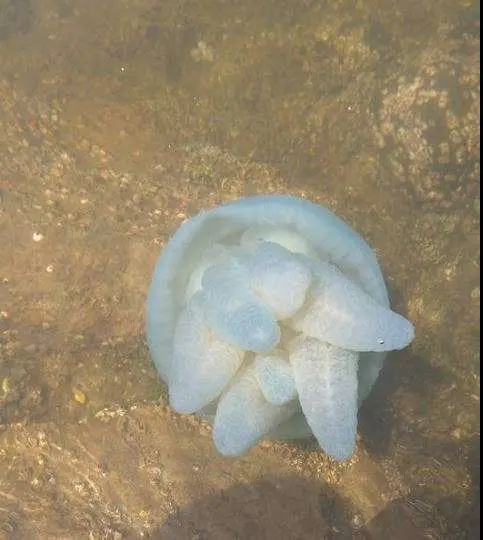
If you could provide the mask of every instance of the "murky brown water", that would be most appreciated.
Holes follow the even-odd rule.
[[[265,0],[260,2],[124,0],[0,0],[0,241],[4,251],[0,263],[0,538],[288,538],[479,538],[479,530],[479,94],[479,7],[468,0],[324,2],[312,0]],[[181,221],[198,210],[241,195],[270,192],[299,194],[328,206],[359,230],[377,251],[392,291],[394,306],[414,322],[418,337],[407,351],[391,355],[378,384],[361,411],[359,451],[349,463],[336,465],[310,445],[266,443],[238,461],[222,459],[213,449],[207,426],[172,414],[147,352],[143,332],[144,300],[152,267],[161,247]]]

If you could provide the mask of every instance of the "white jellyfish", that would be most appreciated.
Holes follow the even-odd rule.
[[[358,407],[368,394],[378,376],[387,351],[406,347],[415,335],[410,322],[390,309],[387,291],[376,257],[366,242],[343,221],[321,206],[289,196],[257,196],[238,200],[201,213],[183,224],[174,235],[159,257],[149,290],[147,305],[147,335],[150,352],[161,378],[168,384],[171,408],[180,413],[198,413],[213,422],[214,444],[223,455],[238,456],[255,446],[260,439],[270,437],[295,438],[314,435],[322,449],[334,459],[343,460],[351,456],[355,446]]]

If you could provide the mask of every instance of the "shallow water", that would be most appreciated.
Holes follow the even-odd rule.
[[[326,2],[307,0],[226,1],[0,0],[0,201],[1,205],[0,316],[0,532],[7,538],[171,538],[477,538],[479,529],[479,52],[479,6],[466,0]],[[164,242],[188,215],[245,194],[290,193],[327,205],[362,234],[376,250],[391,290],[393,307],[414,322],[417,337],[409,349],[391,355],[377,385],[360,412],[358,453],[342,466],[329,460],[311,444],[265,443],[240,460],[226,460],[215,453],[206,424],[174,415],[166,406],[165,393],[148,356],[143,329],[145,295],[154,262]]]

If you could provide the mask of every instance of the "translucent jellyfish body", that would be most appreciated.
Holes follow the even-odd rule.
[[[285,196],[259,196],[242,199],[201,213],[183,224],[163,250],[157,262],[148,294],[147,309],[147,337],[151,354],[161,378],[168,384],[171,407],[181,414],[197,413],[214,423],[213,436],[216,447],[224,455],[239,456],[267,437],[297,438],[315,436],[322,449],[334,459],[343,460],[351,456],[355,446],[358,407],[368,394],[380,371],[387,351],[406,347],[413,340],[414,330],[410,322],[390,309],[387,291],[378,263],[371,248],[353,229],[327,209],[307,201]]]

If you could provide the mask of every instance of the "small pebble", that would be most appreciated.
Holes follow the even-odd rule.
[[[462,436],[462,430],[459,428],[455,428],[451,433],[452,438],[456,440],[460,440]]]
[[[75,388],[73,393],[75,401],[76,401],[81,404],[85,404],[86,402],[86,394],[81,390],[77,388]]]
[[[5,396],[10,393],[11,388],[10,381],[8,378],[4,378],[1,385],[3,394]]]

